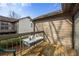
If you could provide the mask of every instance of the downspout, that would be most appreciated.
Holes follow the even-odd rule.
[[[35,34],[35,22],[33,23],[34,27],[33,30]]]
[[[33,22],[33,30],[34,34],[33,37],[35,37],[35,22]]]
[[[31,20],[33,24],[33,29],[34,35],[32,36],[35,36],[35,22],[32,20]]]

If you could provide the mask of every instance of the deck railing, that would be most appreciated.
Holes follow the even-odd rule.
[[[25,53],[25,52],[23,52],[24,50],[29,50],[29,49],[32,49],[33,47],[28,47],[22,43],[22,39],[24,39],[24,38],[28,38],[28,36],[31,36],[31,35],[40,35],[40,36],[43,36],[43,38],[45,38],[45,34],[44,34],[44,31],[38,31],[38,32],[28,32],[28,33],[22,33],[22,34],[0,35],[0,49],[2,49],[2,50],[8,50],[8,52],[5,52],[5,51],[4,52],[0,52],[0,55],[13,55],[13,54],[15,55],[16,54],[16,55],[23,55],[23,53]],[[14,54],[14,50],[16,50]],[[9,52],[10,50],[11,52]],[[13,50],[13,53],[12,50]],[[27,52],[27,51],[26,52]]]

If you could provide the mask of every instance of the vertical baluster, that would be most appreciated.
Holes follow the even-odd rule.
[[[12,41],[12,49],[13,51],[16,46],[16,41],[15,43],[16,39],[17,38],[13,38]],[[12,52],[14,57],[15,55],[16,57],[16,52]]]
[[[22,40],[23,36],[22,35],[21,40],[21,54],[22,56],[23,46]]]
[[[22,51],[26,50],[25,49],[22,41]],[[24,38],[25,38],[25,36],[21,37]],[[22,39],[21,38],[21,40],[22,40]]]
[[[13,44],[13,49],[17,50],[16,49],[17,44],[16,46],[16,44],[17,38],[13,38],[13,42],[14,46]],[[13,55],[16,56],[16,52],[13,52]]]
[[[23,51],[27,48],[24,46],[23,39],[22,38],[23,50]],[[27,38],[26,34],[24,38]]]
[[[15,46],[17,46],[15,48],[17,53],[17,48],[18,44],[17,43],[18,43],[18,39],[16,38],[15,37],[16,41],[15,39],[16,43]]]
[[[4,42],[6,42],[6,49],[8,49],[8,39]],[[10,53],[6,53],[8,57],[8,55]]]
[[[4,41],[6,45],[5,44],[4,49],[7,49],[7,40],[5,41],[4,39]],[[8,56],[7,52],[4,52],[6,56],[7,54]]]
[[[12,44],[11,48],[13,49],[13,38],[11,38],[11,46]]]
[[[19,38],[20,42],[19,40],[20,44],[20,56],[21,54],[21,40],[19,36]]]
[[[20,56],[22,53],[22,48],[21,37],[19,37],[20,41]]]
[[[11,39],[11,42],[12,46],[11,46],[13,50],[13,39]]]
[[[22,54],[23,48],[22,39],[21,37],[21,56]]]
[[[2,48],[1,43],[1,39],[0,42],[0,48]],[[2,52],[0,52],[0,57],[2,54]]]

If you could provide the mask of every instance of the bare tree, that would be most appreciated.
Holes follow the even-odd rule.
[[[9,17],[18,19],[19,17],[20,19],[20,15],[18,14],[14,11],[9,11]]]

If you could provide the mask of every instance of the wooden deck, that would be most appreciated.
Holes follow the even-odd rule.
[[[55,55],[60,56],[76,56],[77,55],[76,51],[72,49],[68,49],[63,46],[54,44],[49,44],[49,43],[45,41],[42,41],[33,46],[29,47],[26,46],[22,47],[23,48],[18,50],[17,48],[16,56],[43,56],[41,55],[48,56],[57,56]],[[7,56],[5,55],[9,56],[13,56],[13,54],[11,53],[6,53],[2,56]],[[21,47],[16,47],[19,48]],[[55,50],[54,48],[55,46]]]
[[[24,56],[24,55],[29,55],[30,54],[30,51],[32,53],[32,50],[36,51],[36,54],[33,55],[37,55],[38,54],[38,51],[37,50],[41,50],[38,47],[42,46],[42,45],[44,45],[45,43],[44,41],[42,41],[36,44],[36,45],[30,47],[24,46],[20,49],[20,46],[17,46],[15,47],[16,48],[16,56]],[[0,54],[0,55],[2,55],[2,56],[13,56],[13,53],[2,53],[2,54]],[[38,49],[37,48],[38,48]],[[35,50],[34,49],[35,49]],[[36,50],[37,49],[37,50]]]

